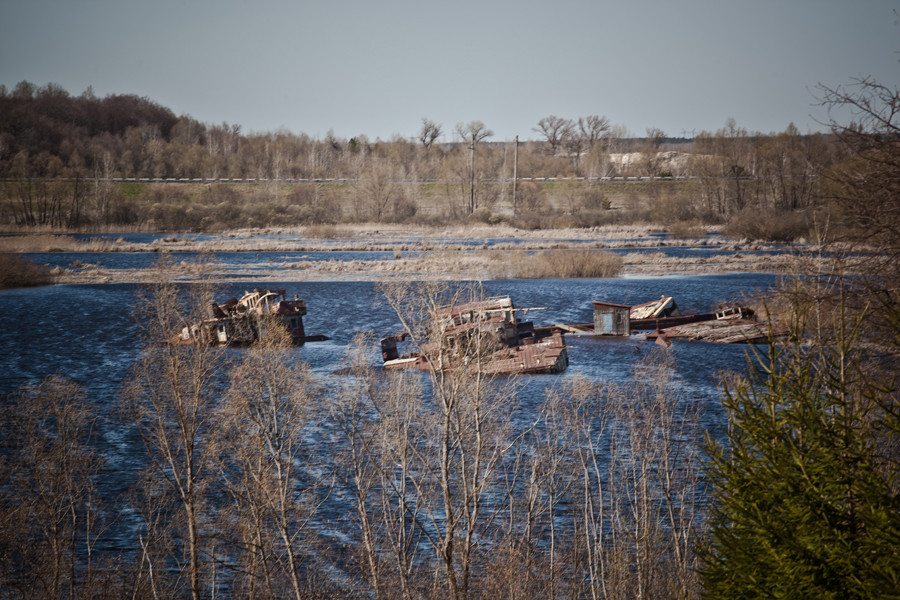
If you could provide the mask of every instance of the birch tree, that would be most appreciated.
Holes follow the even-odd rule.
[[[11,597],[34,598],[74,598],[96,594],[104,583],[109,584],[110,577],[100,571],[95,548],[103,530],[102,505],[94,480],[102,467],[102,457],[91,447],[97,415],[79,384],[60,376],[51,376],[37,385],[26,386],[13,396],[3,412],[2,432],[6,451],[0,463],[0,541],[0,587]]]
[[[228,544],[238,548],[237,559],[242,568],[236,586],[246,598],[283,597],[304,598],[307,591],[306,556],[314,536],[309,526],[321,500],[318,495],[319,482],[311,474],[310,462],[313,455],[306,449],[307,429],[314,420],[312,408],[316,396],[316,387],[306,365],[297,362],[289,332],[275,323],[268,323],[266,337],[247,349],[243,358],[229,373],[229,386],[222,414],[224,423],[220,434],[220,473],[232,502],[231,519],[224,520],[222,534]],[[240,532],[235,541],[229,532]]]
[[[179,343],[177,337],[184,327],[189,327],[205,316],[207,303],[213,296],[210,284],[195,284],[183,291],[174,281],[171,262],[162,261],[156,266],[157,282],[142,292],[137,316],[144,338],[143,349],[124,392],[124,409],[131,420],[137,425],[145,444],[151,476],[146,481],[153,488],[147,492],[152,498],[170,492],[177,502],[171,517],[177,533],[175,539],[181,552],[169,558],[183,574],[192,598],[199,600],[205,589],[202,579],[209,574],[209,565],[203,556],[204,531],[208,522],[204,495],[211,475],[212,444],[209,435],[221,392],[223,357],[220,349],[200,343],[192,344]]]

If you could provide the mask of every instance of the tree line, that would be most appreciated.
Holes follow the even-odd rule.
[[[774,213],[792,225],[787,232],[760,232],[761,236],[804,236],[827,204],[822,184],[828,173],[853,159],[853,151],[832,134],[804,134],[791,124],[781,133],[751,133],[730,119],[719,131],[700,133],[690,140],[670,138],[662,131],[650,128],[644,137],[634,137],[604,116],[545,117],[533,128],[534,140],[498,141],[485,123],[473,121],[450,128],[424,117],[417,133],[372,141],[363,134],[345,140],[330,133],[321,139],[285,131],[245,134],[237,124],[205,124],[134,95],[94,96],[90,89],[76,98],[54,83],[41,87],[23,81],[10,91],[0,86],[0,164],[2,220],[18,227],[191,229],[210,231],[241,226],[302,225],[359,221],[445,223],[472,221],[505,222],[529,228],[597,225],[628,220],[665,224],[693,221],[709,224],[738,223]],[[151,179],[251,179],[267,181],[254,187],[220,184],[188,186],[177,189],[151,184],[110,182],[110,178]],[[634,185],[628,188],[594,180],[609,177],[668,177],[691,177],[688,183]],[[589,181],[537,183],[518,179],[579,178]],[[285,179],[314,181],[307,184],[284,184]],[[325,186],[315,180],[347,180]]]

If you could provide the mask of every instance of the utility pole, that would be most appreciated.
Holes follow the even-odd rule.
[[[517,172],[518,150],[518,136],[515,136],[514,166],[513,183],[513,216],[515,217],[517,213]]]
[[[474,214],[475,208],[475,194],[474,190],[475,184],[475,140],[473,135],[471,146],[471,156],[470,179],[470,214]]]
[[[466,125],[459,123],[456,128],[458,135],[464,140],[469,141],[471,154],[470,175],[470,189],[469,214],[473,214],[476,208],[475,185],[475,147],[477,143],[493,135],[492,131],[485,128],[483,123],[479,121],[473,121]]]

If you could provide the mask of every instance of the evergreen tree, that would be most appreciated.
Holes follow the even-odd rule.
[[[900,433],[896,393],[893,383],[896,361],[890,352],[877,355],[858,336],[865,312],[850,320],[841,302],[835,312],[834,338],[824,345],[768,345],[768,355],[757,356],[749,378],[727,389],[724,401],[730,417],[725,441],[711,440],[707,472],[710,484],[709,538],[700,555],[707,598],[900,598],[900,485],[896,444]],[[801,331],[799,318],[795,330]]]

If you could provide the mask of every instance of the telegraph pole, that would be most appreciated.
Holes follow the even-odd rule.
[[[515,218],[517,211],[517,172],[518,150],[518,135],[515,138],[514,164],[513,187],[513,215]]]
[[[471,154],[471,162],[470,175],[471,179],[470,184],[470,214],[474,214],[475,207],[475,136],[474,133],[472,137]]]

